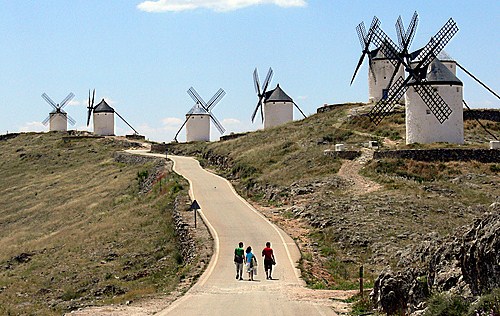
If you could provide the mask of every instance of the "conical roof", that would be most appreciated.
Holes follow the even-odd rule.
[[[441,61],[436,58],[429,64],[425,76],[426,82],[423,84],[433,85],[437,84],[442,85],[458,85],[462,86],[463,84]],[[416,81],[412,78],[407,85],[415,85]]]
[[[186,115],[209,115],[209,113],[203,108],[199,102],[197,102],[190,110]]]
[[[284,92],[281,88],[279,84],[278,84],[276,88],[273,90],[266,92],[264,102],[293,102],[293,99]]]
[[[113,113],[115,112],[114,109],[107,104],[103,98],[102,100],[98,105],[94,107],[94,113],[105,113],[105,112],[109,113]]]
[[[386,54],[382,51],[381,47],[378,47],[369,52],[371,59],[396,59],[396,56],[393,55],[389,57],[385,55]],[[387,45],[389,45],[388,43]]]

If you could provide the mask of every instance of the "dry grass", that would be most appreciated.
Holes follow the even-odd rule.
[[[176,247],[175,233],[169,213],[175,194],[152,194],[142,195],[138,193],[138,173],[151,167],[150,165],[127,165],[113,161],[113,152],[123,149],[123,144],[109,139],[76,139],[65,143],[59,133],[22,134],[16,138],[0,142],[0,191],[2,195],[0,202],[0,314],[20,314],[55,315],[81,306],[129,300],[153,293],[171,291],[178,284],[177,272],[182,263]],[[164,186],[167,193],[169,186],[185,185],[180,178],[169,175]]]
[[[231,179],[241,194],[266,208],[271,207],[273,216],[282,216],[283,220],[276,221],[285,224],[287,218],[297,217],[309,226],[310,234],[304,242],[299,241],[303,255],[303,276],[313,288],[356,288],[358,266],[364,264],[367,281],[388,265],[397,265],[401,253],[410,249],[411,245],[427,240],[429,236],[449,234],[458,227],[469,223],[484,212],[489,204],[500,199],[500,164],[484,164],[473,162],[426,163],[408,160],[396,160],[386,159],[369,162],[360,173],[381,185],[382,189],[366,194],[350,194],[343,185],[333,186],[343,160],[324,157],[323,150],[332,148],[335,143],[345,143],[347,148],[359,149],[371,140],[378,140],[384,149],[458,147],[450,144],[405,145],[404,113],[400,111],[388,116],[377,126],[373,125],[365,115],[352,115],[366,113],[370,107],[349,104],[337,107],[329,112],[313,115],[303,120],[289,123],[272,129],[256,131],[236,139],[213,143],[176,144],[170,149],[174,152],[202,156],[208,153],[230,158],[230,166],[217,171]],[[465,127],[466,147],[483,148],[490,138],[477,125],[466,120]],[[291,190],[298,187],[314,189],[294,196]],[[295,216],[291,210],[291,206],[304,208],[304,215]],[[500,130],[500,122],[482,122],[494,130]]]

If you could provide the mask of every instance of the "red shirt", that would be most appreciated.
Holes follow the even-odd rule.
[[[265,260],[272,260],[273,258],[273,250],[271,248],[267,247],[263,249],[262,254],[263,255]]]

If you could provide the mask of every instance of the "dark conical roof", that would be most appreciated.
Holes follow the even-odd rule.
[[[107,104],[103,98],[102,100],[99,104],[94,107],[94,113],[105,113],[103,112],[113,113],[115,112],[114,109]]]
[[[426,84],[452,85],[458,85],[462,86],[463,84],[442,62],[435,58],[429,65],[425,74]],[[412,85],[416,84],[416,81],[412,78],[407,85]]]
[[[278,84],[276,88],[273,90],[266,92],[265,97],[265,101],[263,102],[293,102],[293,99],[284,92]]]
[[[186,115],[209,115],[209,113],[201,106],[199,102],[197,102],[190,110]]]

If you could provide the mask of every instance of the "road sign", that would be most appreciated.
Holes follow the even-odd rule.
[[[194,200],[191,205],[190,208],[193,210],[201,209],[201,208],[196,200]]]
[[[191,209],[194,211],[194,227],[197,228],[197,210],[201,208],[196,200],[194,200],[191,205],[190,208]]]

